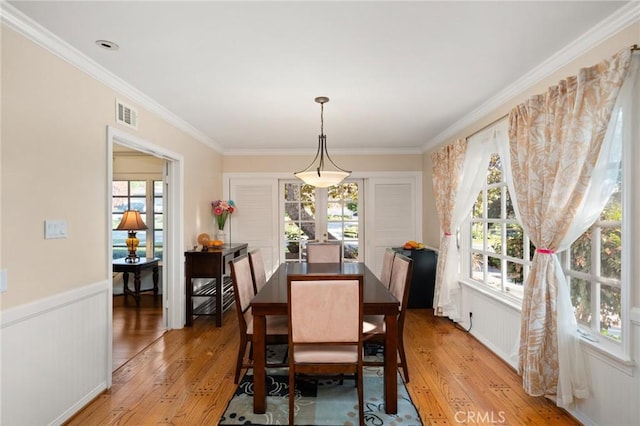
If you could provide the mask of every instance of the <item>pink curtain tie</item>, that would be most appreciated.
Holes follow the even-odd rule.
[[[541,254],[555,254],[555,252],[556,251],[543,248],[540,248],[536,249],[536,251]]]
[[[453,235],[449,232],[446,232],[445,231],[444,236],[450,236]]]

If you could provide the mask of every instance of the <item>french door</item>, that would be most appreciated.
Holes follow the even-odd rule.
[[[281,229],[284,243],[282,249],[286,261],[300,261],[306,259],[306,244],[310,241],[341,241],[343,246],[343,261],[348,262],[364,261],[363,227],[361,222],[363,217],[363,181],[358,179],[349,179],[337,185],[326,188],[318,188],[305,184],[298,180],[280,181],[280,197],[282,209],[282,225]]]

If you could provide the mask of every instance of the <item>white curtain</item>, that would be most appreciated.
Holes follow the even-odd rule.
[[[544,395],[555,398],[558,406],[567,407],[575,397],[586,398],[589,392],[584,363],[576,330],[577,326],[570,298],[570,292],[556,253],[567,249],[599,216],[616,185],[621,149],[613,136],[620,106],[630,94],[629,90],[635,79],[625,78],[630,52],[627,50],[593,67],[580,70],[578,77],[571,77],[550,88],[545,95],[535,96],[512,110],[510,116],[510,141],[512,170],[520,211],[518,218],[528,236],[537,247],[523,300],[519,371],[522,375],[525,391],[531,395]]]
[[[472,208],[487,178],[487,173],[490,157],[496,150],[495,139],[500,134],[506,137],[506,120],[502,120],[500,124],[480,132],[469,138],[455,203],[451,217],[451,230],[458,230]],[[459,268],[460,262],[459,248],[454,239],[455,235],[449,235],[446,229],[442,236],[441,247],[445,248],[446,252],[441,251],[438,256],[446,256],[446,262],[440,272],[442,275],[439,296],[434,307],[437,313],[442,316],[446,316],[455,321],[460,321],[459,307],[460,303],[459,284],[460,272]]]

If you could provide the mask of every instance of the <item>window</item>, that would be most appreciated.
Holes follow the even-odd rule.
[[[343,245],[343,260],[348,261],[357,261],[362,258],[360,239],[361,235],[359,192],[362,183],[358,181],[348,181],[328,188],[318,188],[298,182],[284,182],[283,187],[284,227],[284,238],[285,260],[290,261],[296,261],[303,260],[306,256],[306,242],[316,240],[342,241]],[[315,213],[320,211],[327,212],[321,215]]]
[[[634,204],[632,197],[636,192],[637,179],[633,177],[632,166],[640,161],[640,150],[635,148],[633,126],[637,126],[637,120],[625,119],[625,106],[613,120],[614,149],[623,160],[618,166],[615,191],[609,199],[598,220],[566,250],[559,255],[570,290],[572,304],[578,324],[586,338],[614,353],[621,353],[628,332],[624,326],[629,310],[631,267],[633,247],[629,242],[632,234],[632,217],[637,217],[638,203]],[[535,249],[526,236],[516,218],[503,172],[502,163],[498,154],[493,154],[488,168],[487,179],[473,207],[469,220],[461,229],[469,229],[461,242],[465,258],[464,269],[470,271],[463,275],[499,293],[521,298]]]
[[[624,175],[629,163],[624,161],[619,165],[616,189],[595,224],[573,243],[570,249],[563,254],[562,260],[566,276],[570,286],[572,302],[578,324],[583,328],[589,330],[591,336],[604,336],[604,345],[622,342],[622,303],[623,283],[622,256],[626,232],[623,217],[624,205],[627,201],[624,196]],[[629,151],[631,144],[623,144],[623,121],[621,113],[617,118],[614,136],[614,149]],[[623,152],[623,159],[631,156],[631,152]]]
[[[486,181],[473,207],[469,222],[470,266],[469,277],[474,280],[485,284],[496,291],[522,297],[524,283],[528,275],[530,264],[533,254],[533,249],[521,226],[516,219],[503,171],[502,163],[498,154],[493,154],[490,160]]]
[[[163,182],[151,180],[113,180],[112,185],[112,217],[113,259],[126,257],[128,253],[126,245],[127,231],[121,231],[115,230],[122,218],[124,212],[128,210],[139,210],[149,229],[145,232],[140,230],[136,235],[139,240],[139,245],[136,253],[141,257],[147,257],[147,253],[153,253],[153,257],[162,259],[163,249]],[[147,209],[148,205],[153,205],[152,210]]]

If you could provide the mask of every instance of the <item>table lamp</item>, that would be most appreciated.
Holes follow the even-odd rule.
[[[138,246],[139,242],[138,238],[136,236],[136,231],[148,229],[142,219],[139,211],[133,210],[129,210],[124,212],[122,219],[116,230],[128,230],[128,237],[126,240],[126,244],[129,252],[125,262],[130,263],[138,262],[140,258],[136,254],[136,250]]]

